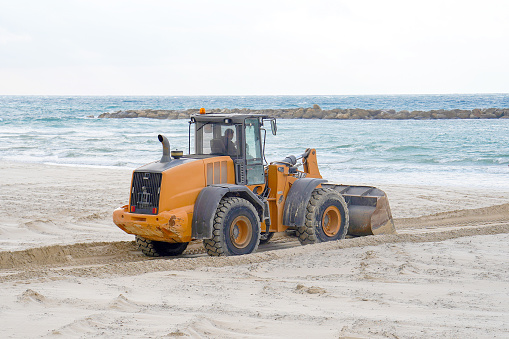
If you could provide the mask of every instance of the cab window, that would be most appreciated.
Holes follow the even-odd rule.
[[[240,134],[238,132],[242,125],[229,125],[218,123],[206,122],[204,123],[197,123],[195,131],[196,138],[195,141],[195,153],[201,155],[228,155],[234,157],[240,157],[242,148],[238,146],[241,145],[240,139]]]
[[[264,184],[264,174],[263,161],[261,153],[260,127],[260,123],[258,119],[245,119],[245,132],[246,144],[245,148],[246,156],[247,185],[260,184]]]

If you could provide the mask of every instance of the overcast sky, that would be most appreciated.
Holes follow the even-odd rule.
[[[116,1],[112,0],[56,1],[0,0],[0,94],[98,95],[296,95],[491,93],[509,93],[509,0],[460,1],[398,1],[394,0],[310,1],[220,1],[172,0]]]

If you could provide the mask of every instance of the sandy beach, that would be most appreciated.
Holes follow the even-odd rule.
[[[339,242],[302,246],[293,238],[278,234],[270,244],[260,246],[258,253],[239,257],[214,258],[204,255],[200,242],[192,243],[182,257],[154,259],[143,256],[134,245],[133,237],[122,232],[111,221],[111,211],[127,202],[131,170],[18,163],[1,161],[0,166],[0,283],[0,335],[4,338],[73,337],[119,337],[126,338],[155,337],[248,338],[396,338],[463,337],[488,338],[509,337],[509,192],[455,187],[433,187],[394,185],[378,186],[388,194],[398,234],[347,239]]]

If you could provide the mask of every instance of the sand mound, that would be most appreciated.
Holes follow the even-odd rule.
[[[0,253],[1,262],[4,267],[21,271],[1,276],[0,281],[19,280],[47,276],[49,267],[61,267],[59,274],[84,277],[131,276],[153,272],[177,270],[193,270],[203,267],[223,267],[262,263],[289,257],[305,256],[318,252],[324,252],[342,249],[359,247],[376,246],[393,243],[415,243],[438,242],[463,237],[509,233],[509,223],[501,225],[491,225],[454,229],[443,229],[439,232],[434,231],[415,234],[403,234],[370,236],[347,239],[340,241],[301,246],[295,241],[293,247],[278,249],[278,245],[272,246],[274,250],[259,252],[244,256],[226,257],[209,257],[204,254],[200,256],[192,255],[188,256],[159,258],[149,258],[142,255],[135,247],[133,242],[78,244],[70,246],[52,246],[44,248],[15,252],[6,252]],[[34,252],[41,255],[34,257]],[[44,256],[45,252],[51,255]]]
[[[58,245],[48,246],[19,251],[8,251],[0,252],[0,269],[27,268],[42,266],[56,266],[64,264],[68,265],[77,264],[89,264],[111,262],[122,260],[128,258],[136,258],[140,257],[140,261],[144,259],[137,251],[136,243],[132,242],[113,242],[83,243],[71,245]]]
[[[32,303],[45,304],[47,301],[46,297],[39,293],[30,289],[28,289],[22,293],[18,298],[18,301],[22,303]]]
[[[121,294],[110,303],[108,308],[117,310],[125,312],[135,312],[141,309],[142,307],[136,303],[130,300],[122,294]]]
[[[457,210],[439,213],[418,217],[396,219],[395,223],[398,230],[409,228],[443,227],[475,225],[494,223],[505,223],[509,222],[509,204],[502,204],[499,205],[481,208]]]

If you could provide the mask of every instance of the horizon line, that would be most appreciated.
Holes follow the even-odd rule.
[[[325,97],[330,96],[408,96],[437,96],[460,95],[509,95],[509,92],[478,92],[476,93],[404,93],[382,94],[0,94],[0,97],[25,97],[29,96],[34,97],[263,97],[261,96],[270,97],[314,96],[318,97],[321,96]]]

